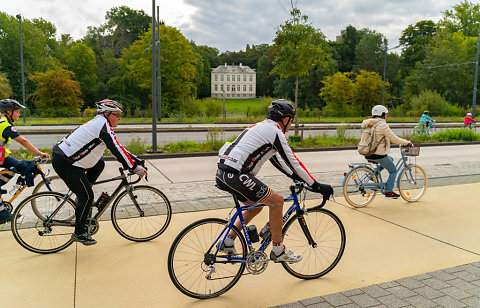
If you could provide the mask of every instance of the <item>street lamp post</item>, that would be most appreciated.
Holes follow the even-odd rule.
[[[24,71],[23,51],[22,28],[22,20],[21,22],[22,17],[19,13],[16,17],[19,21],[20,43],[20,50],[21,66],[21,70],[22,90],[22,100],[23,106],[26,106],[25,99],[25,90]],[[23,112],[23,122],[26,123],[26,108]]]
[[[386,74],[386,66],[387,54],[389,50],[392,50],[401,47],[400,45],[399,45],[392,48],[388,49],[385,50],[384,65],[383,80],[383,84],[382,101],[382,105],[385,105],[385,92]]]

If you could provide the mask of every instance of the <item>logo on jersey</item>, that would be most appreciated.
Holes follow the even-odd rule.
[[[11,129],[13,132],[17,132],[17,131],[16,127],[12,126]]]
[[[232,173],[228,173],[227,176],[229,179],[233,178],[233,174]]]
[[[253,189],[256,185],[256,184],[249,176],[245,174],[241,174],[239,177],[240,181],[242,181],[242,182],[246,188],[253,191]]]

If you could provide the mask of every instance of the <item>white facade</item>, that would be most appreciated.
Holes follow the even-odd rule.
[[[237,65],[229,65],[225,64],[212,70],[211,77],[211,97],[214,98],[224,98],[245,99],[256,98],[256,71],[247,66]]]

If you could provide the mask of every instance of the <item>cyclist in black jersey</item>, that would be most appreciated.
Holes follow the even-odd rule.
[[[282,238],[283,196],[274,191],[255,177],[262,165],[268,160],[278,169],[290,178],[307,183],[314,191],[322,193],[326,198],[333,194],[333,189],[330,185],[318,183],[311,175],[295,155],[289,145],[285,135],[289,130],[296,111],[292,103],[286,100],[274,100],[268,108],[269,114],[267,119],[251,126],[244,130],[233,143],[224,145],[219,153],[218,169],[216,175],[216,184],[221,189],[235,194],[239,200],[245,203],[262,203],[269,207],[269,221],[271,230],[273,246],[270,258],[276,262],[299,262],[303,257],[285,248]],[[232,231],[219,249],[226,253],[235,254],[234,241],[234,235]],[[247,223],[261,211],[262,207],[244,212],[245,223]],[[241,230],[241,224],[238,219],[234,224]]]
[[[117,125],[121,117],[122,108],[118,102],[106,99],[96,103],[97,107],[97,114],[95,118],[77,128],[53,147],[52,164],[54,169],[76,196],[78,201],[75,212],[76,220],[75,230],[71,239],[87,245],[97,244],[95,240],[88,234],[86,224],[89,212],[93,202],[94,196],[90,183],[94,183],[103,170],[105,165],[102,159],[105,149],[109,150],[125,168],[130,170],[142,177],[148,174],[143,166],[144,161],[129,153],[118,141],[113,130]]]

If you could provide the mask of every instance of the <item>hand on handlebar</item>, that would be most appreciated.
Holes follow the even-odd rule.
[[[316,192],[321,193],[325,199],[329,199],[331,195],[335,194],[334,193],[333,187],[331,185],[327,184],[322,184],[315,181],[312,186],[311,188]]]
[[[39,157],[43,159],[48,159],[52,157],[47,153],[40,152],[39,155]]]
[[[131,171],[140,177],[141,178],[147,175],[147,171],[146,168],[143,167],[139,165],[138,165]]]

